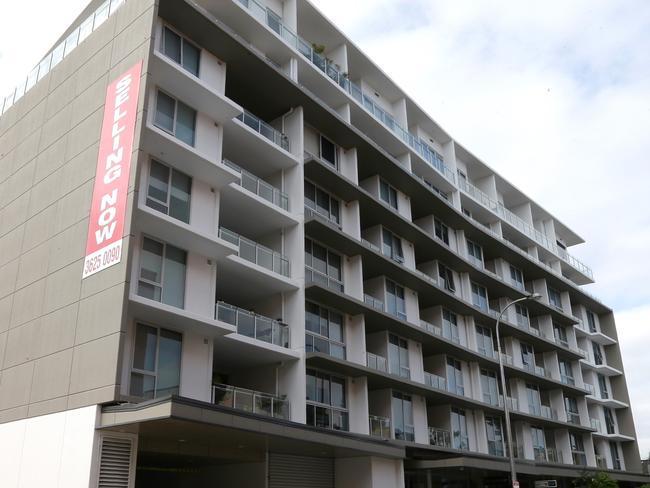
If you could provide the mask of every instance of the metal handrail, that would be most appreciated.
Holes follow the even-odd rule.
[[[383,311],[385,310],[384,306],[384,302],[370,295],[366,294],[364,294],[364,302],[372,307],[372,308]]]
[[[337,279],[331,277],[323,273],[308,266],[305,266],[305,282],[321,283],[328,287],[342,292],[344,290],[344,286],[343,282]]]
[[[379,371],[386,372],[388,371],[388,366],[387,359],[384,357],[370,352],[366,352],[366,364],[368,367]]]
[[[390,418],[379,416],[373,415],[369,415],[369,435],[376,437],[385,438],[385,439],[390,438],[391,434],[391,422]]]
[[[253,390],[222,384],[214,384],[212,387],[212,403],[218,405],[276,418],[290,420],[290,404],[288,400],[277,396]]]
[[[429,386],[433,388],[438,389],[443,391],[447,391],[447,385],[446,378],[424,371],[424,383]]]
[[[222,301],[218,301],[215,306],[215,318],[220,321],[233,325],[237,328],[237,333],[249,337],[277,345],[282,347],[289,348],[289,326],[280,321],[272,319],[240,308]]]
[[[238,184],[243,188],[257,195],[271,203],[285,210],[288,210],[288,195],[280,190],[271,185],[227,159],[223,159],[224,164],[237,172],[241,174]]]
[[[242,258],[257,265],[286,277],[290,277],[290,264],[288,258],[279,253],[256,242],[246,238],[228,229],[221,227],[219,230],[219,237],[237,246],[239,249],[238,255]]]
[[[428,428],[429,437],[429,441],[430,445],[447,448],[451,448],[451,435],[450,431],[433,427]]]
[[[259,133],[259,134],[286,151],[290,151],[290,145],[288,137],[283,133],[279,131],[255,115],[244,109],[243,112],[235,117],[251,129]]]

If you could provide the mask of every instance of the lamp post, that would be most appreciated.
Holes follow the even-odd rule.
[[[501,319],[508,308],[517,303],[530,300],[537,300],[541,298],[540,293],[534,293],[524,297],[514,300],[503,308],[498,315],[496,323],[496,334],[501,385],[504,400],[503,403],[506,426],[506,430],[508,445],[512,487],[518,488],[517,476],[515,470],[514,455],[510,419],[510,414],[508,406],[506,386],[502,354],[499,331],[499,327]]]

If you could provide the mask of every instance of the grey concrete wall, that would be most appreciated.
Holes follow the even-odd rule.
[[[144,79],[155,10],[154,0],[129,0],[0,118],[0,422],[113,400],[119,387],[117,368],[124,325],[123,310],[127,276],[129,218],[125,232],[125,253],[121,263],[81,281],[82,269],[106,89],[108,84],[140,59],[145,60]],[[131,210],[137,154],[135,150],[132,162],[128,214]],[[142,79],[138,120],[141,120],[145,83]],[[139,146],[137,128],[134,148]]]

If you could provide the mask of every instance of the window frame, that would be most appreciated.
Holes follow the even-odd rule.
[[[399,194],[398,190],[389,183],[383,178],[379,177],[379,199],[388,205],[395,210],[399,212]],[[384,188],[387,193],[387,197],[385,199],[383,195]],[[394,196],[394,205],[392,201]]]
[[[307,314],[307,305],[318,307],[319,333],[307,328],[307,318],[305,318],[305,335],[314,337],[314,338],[322,340],[328,343],[328,350],[327,354],[333,357],[341,358],[345,360],[347,356],[347,352],[345,338],[345,314],[330,307],[324,306],[316,302],[307,299],[305,313]],[[341,341],[331,338],[330,327],[333,322],[331,319],[332,314],[340,315],[341,321],[340,325],[341,333]],[[342,356],[331,353],[331,345],[341,348]],[[327,324],[327,331],[328,335],[326,336],[321,333],[323,320],[326,320]],[[308,344],[306,339],[305,347],[307,352],[319,352],[314,350],[312,344],[312,350],[308,351]],[[327,317],[323,318],[323,312],[327,312]]]
[[[185,334],[182,332],[153,324],[146,321],[135,320],[133,330],[131,334],[132,340],[131,344],[133,345],[131,353],[131,357],[128,381],[128,388],[129,396],[136,398],[148,398],[145,396],[140,396],[132,393],[132,377],[133,373],[142,375],[154,377],[154,387],[152,399],[157,398],[156,394],[158,389],[158,385],[160,350],[160,340],[161,330],[174,333],[180,336],[180,346],[179,377],[178,392],[180,392],[181,381],[183,372],[183,358],[185,339]],[[153,372],[148,370],[136,368],[134,365],[136,350],[137,329],[139,325],[156,329],[155,367]]]
[[[186,71],[196,78],[200,78],[201,66],[202,65],[201,58],[202,49],[196,44],[185,37],[186,36],[173,28],[168,24],[163,24],[160,43],[160,51],[164,56],[180,66]],[[166,53],[165,44],[166,32],[167,30],[180,37],[180,62],[178,62]],[[195,73],[187,68],[183,63],[184,53],[184,46],[185,42],[198,51],[197,61],[198,59],[197,72]]]
[[[442,283],[443,288],[455,295],[456,291],[455,281],[454,279],[453,270],[438,260],[438,275]]]
[[[471,286],[472,304],[479,309],[485,311],[486,313],[489,312],[489,297],[488,292],[486,287],[475,282],[471,280]],[[485,307],[481,306],[481,302],[482,301],[478,300],[479,304],[475,302],[475,296],[484,299],[485,303]],[[485,296],[483,296],[474,289],[479,290],[483,290]]]
[[[456,395],[465,396],[465,389],[463,371],[462,362],[454,357],[447,355],[445,363],[448,391]],[[453,377],[451,376],[452,372],[449,368],[453,368]]]
[[[340,254],[331,248],[309,237],[305,236],[305,247],[304,254],[312,256],[309,265],[305,257],[305,267],[309,269],[311,272],[326,276],[328,283],[328,287],[330,281],[334,281],[342,292],[344,288],[344,256]],[[313,250],[314,244],[324,249],[326,253],[326,270],[324,273],[313,266],[313,257],[314,255]],[[329,274],[330,268],[336,268],[335,266],[331,266],[330,258],[331,254],[337,256],[339,260],[339,277],[334,277]],[[310,243],[309,250],[307,245],[308,241]]]
[[[387,312],[403,320],[407,320],[406,303],[406,291],[404,287],[396,282],[388,278],[385,278],[385,284],[384,288],[386,309]],[[404,305],[403,312],[397,304],[400,303],[400,298],[398,295],[398,290],[401,290],[401,300]],[[395,313],[390,312],[390,303],[395,302]],[[391,293],[388,288],[392,286],[396,293]]]
[[[192,195],[193,177],[153,157],[149,159],[149,169],[146,182],[145,201],[145,205],[170,217],[190,225],[192,204]],[[187,212],[188,216],[188,220],[186,221],[173,216],[170,214],[173,183],[174,172],[189,178],[190,190],[188,194],[188,208]],[[149,189],[151,185],[152,178],[151,174],[154,162],[155,163],[168,169],[167,194],[167,201],[163,202],[149,194]],[[158,205],[166,207],[167,211],[165,212],[148,204],[149,199]]]
[[[381,226],[382,248],[382,254],[389,257],[393,260],[401,264],[405,263],[404,262],[404,255],[403,251],[402,240],[399,236],[383,226]],[[384,245],[390,249],[390,255],[385,252]],[[387,233],[390,240],[390,242],[386,242]]]
[[[511,264],[509,264],[510,276],[510,281],[513,286],[521,291],[525,291],[525,287],[524,276],[522,270]]]
[[[327,163],[331,165],[338,170],[339,166],[339,146],[330,139],[319,132],[319,158]],[[333,146],[334,150],[334,162],[331,161],[323,156],[323,140],[329,143]]]
[[[184,309],[187,289],[187,259],[188,251],[170,244],[157,238],[152,237],[146,234],[142,234],[139,250],[137,273],[137,280],[138,286],[136,294],[146,299],[154,301],[174,307]],[[165,270],[166,266],[165,263],[168,245],[184,253],[185,253],[185,276],[183,292],[183,307],[178,307],[163,300],[164,294]],[[144,244],[147,239],[162,245],[163,249],[161,260],[160,283],[157,283],[141,276],[143,261]],[[154,287],[160,288],[160,300],[149,298],[139,293],[140,289],[140,281]]]
[[[395,439],[413,442],[415,439],[415,429],[413,411],[413,398],[411,394],[403,393],[397,390],[391,390],[391,414],[393,435]],[[403,428],[401,437],[397,435],[396,426],[397,426],[396,415],[394,408],[395,404],[394,403],[395,399],[399,401],[401,406],[400,411]],[[405,408],[405,402],[410,403],[410,418],[411,424],[406,423],[407,417]],[[412,428],[407,431],[407,427]]]
[[[342,200],[335,196],[330,192],[326,190],[322,187],[307,179],[304,179],[304,194],[305,206],[317,214],[336,224],[337,226],[341,227],[341,214]],[[318,203],[318,192],[320,191],[328,197],[328,206],[327,215],[320,211],[320,207]],[[307,185],[311,185],[314,189],[314,196],[313,207],[307,203],[312,201],[307,198]],[[336,212],[333,211],[333,206],[332,202],[336,202]]]
[[[450,246],[449,231],[449,226],[436,217],[434,217],[434,236],[445,244],[445,245]]]
[[[469,239],[466,239],[467,247],[467,253],[470,261],[476,264],[480,262],[480,268],[484,268],[485,265],[484,260],[484,255],[482,246],[473,241]],[[478,258],[475,254],[477,251],[480,256]]]
[[[316,380],[320,377],[322,379],[326,377],[329,384],[328,398],[330,403],[326,403],[314,400],[308,398],[309,389],[306,387],[306,411],[311,407],[315,412],[317,408],[322,408],[330,411],[329,422],[329,427],[320,427],[315,424],[306,423],[315,427],[324,428],[331,430],[349,431],[350,426],[349,419],[349,404],[348,399],[349,395],[347,390],[348,385],[346,376],[341,376],[318,369],[312,368],[306,368],[306,382],[309,376],[313,376]],[[343,387],[343,398],[345,407],[340,407],[332,404],[332,377],[342,383]],[[341,416],[341,418],[345,418],[345,429],[335,429],[333,412],[338,412]]]
[[[192,107],[179,100],[173,95],[164,90],[159,87],[156,87],[155,98],[154,96],[153,125],[159,129],[169,134],[182,143],[194,148],[196,144],[196,131],[198,111]],[[191,145],[177,136],[177,130],[178,108],[179,104],[180,104],[193,111],[194,115],[193,119],[192,142]],[[174,101],[174,109],[172,129],[171,131],[164,127],[158,124],[156,120],[158,112],[158,105],[159,95],[161,93]]]
[[[401,377],[411,379],[411,373],[409,353],[408,340],[396,334],[390,333],[388,335],[388,357],[389,373]],[[396,360],[399,371],[392,371],[392,363],[395,358]],[[396,358],[391,354],[392,346],[394,346],[397,350],[397,356]],[[401,363],[403,356],[406,364]],[[403,351],[405,355],[401,355]],[[393,342],[394,339],[397,343]]]

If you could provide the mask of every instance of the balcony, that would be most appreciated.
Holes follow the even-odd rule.
[[[428,428],[429,437],[429,441],[430,445],[445,448],[452,448],[451,441],[451,435],[450,431],[432,427]]]
[[[378,416],[373,415],[369,415],[369,435],[375,437],[386,439],[390,439],[391,435],[391,422],[389,418]]]
[[[544,448],[534,447],[534,453],[535,461],[539,462],[559,464],[563,464],[562,452],[554,448]]]
[[[374,309],[381,311],[384,311],[384,302],[370,295],[366,294],[364,294],[364,302],[368,305]]]
[[[424,382],[426,385],[439,390],[447,391],[447,383],[445,378],[425,371],[424,374]],[[451,392],[454,393],[456,392]]]
[[[558,414],[557,410],[545,405],[541,405],[541,409],[540,409],[542,418],[543,417],[552,420],[558,420]]]
[[[240,114],[235,117],[242,122],[248,127],[262,136],[274,144],[289,152],[290,148],[289,140],[287,136],[274,128],[270,125],[248,111],[245,110]]]
[[[315,209],[305,206],[304,210],[305,220],[310,219],[315,219],[319,220],[323,222],[328,226],[332,226],[339,230],[341,229],[340,223],[335,220],[333,220],[330,216],[322,214]]]
[[[596,455],[596,464],[598,468],[604,470],[608,469],[607,462],[605,456],[600,455]]]
[[[591,428],[596,430],[599,434],[600,433],[602,432],[601,425],[601,421],[598,419],[594,418],[590,418],[590,424]]]
[[[300,162],[290,151],[290,142],[287,136],[243,108],[242,113],[223,125],[224,136],[223,145],[223,157],[232,161],[246,161],[249,170],[262,177],[294,166]]]
[[[238,255],[245,260],[262,267],[268,270],[286,277],[290,277],[289,260],[279,253],[248,239],[241,236],[236,233],[224,228],[219,228],[219,235],[220,238],[237,246],[239,250]]]
[[[387,359],[384,357],[370,352],[366,352],[366,364],[368,367],[378,371],[384,372],[388,371],[387,363]]]
[[[576,412],[573,412],[567,411],[567,422],[576,425],[582,425],[581,422],[580,414]]]
[[[240,174],[240,180],[236,184],[276,206],[288,212],[288,195],[278,189],[267,183],[263,180],[243,169],[234,163],[225,159],[223,163],[235,171]]]
[[[222,384],[217,384],[212,386],[212,403],[221,406],[277,419],[290,420],[290,404],[287,399],[261,392]]]
[[[314,352],[326,354],[333,357],[345,360],[346,358],[346,348],[345,344],[337,341],[334,341],[326,337],[312,333],[307,331],[305,335],[305,352]]]
[[[442,336],[442,328],[439,326],[430,323],[424,320],[420,320],[420,327],[430,333],[438,336]]]
[[[215,305],[215,317],[219,321],[235,326],[238,334],[284,348],[289,348],[289,329],[288,325],[281,322],[240,308],[220,301]]]
[[[316,283],[335,290],[339,292],[344,292],[344,284],[339,280],[329,276],[323,273],[308,266],[305,266],[305,283]]]
[[[462,191],[502,220],[559,258],[593,282],[593,273],[591,269],[559,247],[546,236],[508,209],[502,204],[492,199],[484,192],[466,180],[459,179],[458,185]]]

